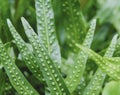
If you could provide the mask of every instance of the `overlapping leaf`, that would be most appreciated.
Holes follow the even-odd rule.
[[[74,67],[72,70],[71,74],[68,76],[67,77],[65,80],[66,83],[68,88],[70,91],[71,92],[73,92],[78,85],[83,74],[85,67],[88,55],[86,54],[82,51],[79,52],[79,53],[75,55],[75,60],[74,58],[75,62]],[[92,22],[89,30],[84,41],[83,45],[89,48],[90,48],[94,35],[94,33],[96,25],[96,21],[95,18]]]
[[[14,39],[15,39],[15,42],[22,55],[23,60],[24,60],[26,65],[28,68],[38,80],[42,81],[42,79],[43,77],[41,72],[39,62],[38,64],[34,55],[32,53],[28,48],[26,44],[19,34],[18,34],[16,30],[10,21],[11,20],[7,20],[8,25],[11,33],[12,34]]]
[[[85,89],[83,93],[83,95],[93,95],[94,92],[94,95],[99,95],[100,92],[105,78],[106,74],[99,68],[98,68],[93,77]],[[107,50],[104,56],[107,57],[112,57],[113,54],[115,50],[115,48],[117,41],[117,36],[116,34],[113,38],[113,40],[112,40],[110,45]]]
[[[70,94],[66,86],[60,73],[55,64],[52,60],[50,56],[49,55],[49,54],[42,43],[42,42],[35,33],[27,21],[23,18],[21,19],[25,30],[25,32],[29,40],[33,47],[34,51],[39,63],[40,63],[41,69],[41,70],[46,81],[48,86],[49,86],[50,90],[52,95],[63,95],[65,94],[70,95]]]
[[[6,72],[10,80],[10,81],[13,86],[17,91],[20,95],[40,95],[38,93],[31,85],[26,79],[24,76],[15,64],[13,59],[10,57],[6,51],[6,49],[0,40],[0,58],[2,62]]]
[[[114,56],[118,56],[119,58],[120,54],[120,38],[118,38],[118,39],[115,52],[114,55]]]
[[[35,0],[37,20],[37,28],[38,34],[42,42],[47,50],[49,55],[52,57],[53,61],[59,63],[60,65],[61,61],[61,59],[60,48],[57,40],[55,28],[54,22],[55,24],[54,19],[54,15],[52,7],[51,0]]]
[[[120,63],[120,58],[118,57],[109,58],[107,57],[101,57],[101,56],[90,49],[87,48],[77,44],[75,45],[78,47],[87,54],[88,54],[90,58],[94,60],[99,67],[107,74],[111,77],[116,80],[120,80],[120,74],[119,76],[120,72],[120,65],[119,61]]]

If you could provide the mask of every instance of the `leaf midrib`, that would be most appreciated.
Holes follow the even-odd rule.
[[[45,30],[47,41],[47,42],[43,44],[45,45],[47,43],[47,47],[46,47],[48,51],[48,52],[50,56],[50,46],[49,37],[48,30],[47,19],[45,9],[46,9],[45,6],[45,1],[43,0],[43,13],[44,17],[43,15],[44,19]],[[43,31],[44,31],[44,30],[43,29]]]
[[[50,68],[49,68],[48,64],[45,65],[46,65],[51,75],[51,76],[56,84],[56,87],[61,94],[61,90],[60,87],[57,85],[57,82],[54,76],[52,73]],[[55,67],[54,64],[52,64],[52,62],[50,62],[53,67]],[[43,59],[44,59],[44,56],[43,56]],[[37,55],[37,52],[36,52]],[[41,51],[39,50],[41,52]],[[43,70],[45,72],[45,71]],[[37,44],[37,43],[36,43]],[[39,46],[38,47],[39,47]],[[45,60],[46,61],[46,60]],[[47,63],[47,62],[46,63]],[[44,63],[45,64],[45,63]],[[56,71],[56,70],[55,71]]]
[[[15,76],[16,78],[19,83],[23,89],[27,92],[28,92],[29,95],[32,95],[29,93],[30,92],[26,90],[24,86],[23,86],[19,80],[19,78],[18,80],[15,74]],[[17,68],[12,62],[11,60],[11,62],[13,67],[15,67],[16,71],[17,69]],[[8,70],[6,66],[7,65],[4,65],[6,69],[7,73],[8,71]],[[7,63],[9,64],[8,60]],[[16,83],[14,81],[12,82]],[[12,69],[11,65],[10,66]],[[12,70],[14,73],[13,69]],[[4,56],[5,56],[5,55],[4,54]],[[5,57],[5,59],[6,59],[6,58]],[[21,75],[21,74],[20,73],[20,75]],[[11,78],[12,80],[12,77]],[[15,85],[16,85],[17,84],[15,84]],[[19,89],[19,88],[18,87],[18,89]]]

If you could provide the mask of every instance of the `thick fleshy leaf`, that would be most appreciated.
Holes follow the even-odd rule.
[[[15,64],[13,59],[10,57],[6,51],[6,49],[0,40],[0,59],[3,64],[4,67],[7,74],[9,78],[11,83],[16,90],[20,95],[25,95],[23,94],[28,95],[40,95],[38,93],[31,85],[26,79],[24,76]]]
[[[70,92],[73,92],[78,85],[85,69],[86,63],[88,56],[87,54],[82,51],[80,51],[77,55],[76,53],[74,57],[75,63],[74,65],[73,63],[74,68],[72,70],[71,74],[67,76],[67,79],[66,77],[65,81]],[[92,41],[93,41],[94,33],[96,25],[96,21],[95,18],[92,22],[89,30],[84,41],[83,45],[89,48],[90,48]]]
[[[104,81],[106,76],[106,74],[99,68],[98,68],[93,77],[85,89],[83,93],[83,95],[93,95],[94,92],[94,95],[99,95],[100,92]],[[114,53],[117,41],[117,36],[116,34],[113,38],[113,40],[112,40],[110,45],[107,50],[104,56],[107,57],[112,57],[113,53]]]
[[[111,77],[116,80],[120,80],[120,65],[119,61],[120,63],[120,58],[113,58],[103,57],[96,53],[92,50],[82,46],[83,45],[76,44],[76,46],[86,53],[87,54],[88,54],[90,58],[94,60],[99,67],[107,74]]]
[[[51,0],[35,0],[37,20],[37,29],[39,37],[47,50],[48,54],[52,57],[53,61],[58,63],[61,64],[61,58],[60,49],[57,38],[55,28],[54,15],[52,7]]]
[[[28,48],[26,44],[19,34],[18,33],[12,24],[9,19],[7,21],[10,31],[13,36],[14,40],[15,38],[15,43],[17,46],[19,50],[22,55],[22,57],[25,62],[25,63],[28,68],[38,80],[42,81],[43,80],[42,71],[41,73],[39,62],[38,64],[34,55],[32,53]]]
[[[70,94],[67,88],[61,75],[58,69],[56,64],[53,62],[46,49],[42,43],[43,42],[39,39],[38,38],[38,37],[27,21],[23,18],[21,19],[25,30],[25,32],[29,40],[33,47],[34,51],[39,63],[40,63],[41,69],[41,70],[46,81],[48,86],[49,86],[50,90],[52,95],[63,95],[65,94],[70,95]]]

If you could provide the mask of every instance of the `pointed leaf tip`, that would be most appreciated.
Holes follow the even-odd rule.
[[[93,19],[92,22],[95,23],[97,22],[97,19]]]
[[[23,17],[21,17],[21,21],[25,21],[27,20]]]
[[[7,18],[7,22],[9,29],[12,24],[9,18],[8,20]]]
[[[27,20],[23,17],[21,17],[21,19],[25,32],[28,37],[29,37],[35,33],[31,26],[29,24]]]
[[[10,23],[10,19],[7,18],[7,23]]]
[[[21,17],[21,19],[23,26],[25,26],[30,27],[28,25],[28,21],[23,17]]]

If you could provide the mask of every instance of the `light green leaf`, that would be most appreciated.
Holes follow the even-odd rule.
[[[25,31],[25,32],[29,40],[33,47],[34,51],[39,63],[40,63],[41,69],[41,70],[46,81],[48,86],[49,86],[50,90],[52,95],[63,95],[65,94],[70,95],[70,94],[67,88],[61,75],[58,69],[57,68],[56,64],[53,62],[47,51],[41,41],[35,33],[34,31],[29,24],[23,17],[22,20],[21,18]]]
[[[115,52],[114,55],[115,56],[119,57],[120,55],[120,38],[118,38],[118,39]]]
[[[88,56],[87,54],[82,51],[78,52],[80,53],[74,55],[75,64],[72,65],[74,66],[70,75],[68,75],[66,79],[65,80],[65,81],[70,92],[73,92],[78,85],[85,69],[86,63]],[[90,28],[83,43],[83,46],[85,46],[89,48],[90,48],[92,41],[93,41],[94,33],[96,25],[96,20],[94,19],[91,23]]]
[[[17,91],[20,95],[40,95],[38,93],[31,85],[26,79],[24,76],[15,64],[13,59],[10,57],[6,51],[6,50],[1,41],[0,39],[0,58],[2,62],[6,72],[9,78],[11,83],[13,86]]]
[[[104,89],[103,90],[102,95],[120,95],[120,81],[112,81],[106,84]]]
[[[83,95],[94,95],[92,94],[96,95],[99,95],[100,92],[104,81],[106,76],[106,74],[99,68],[98,68],[93,77],[90,81],[89,83],[86,87],[83,93]],[[115,48],[117,41],[117,36],[116,34],[113,38],[113,40],[112,40],[110,45],[107,50],[104,56],[107,57],[112,57],[113,54],[115,50]]]
[[[19,50],[22,55],[23,60],[24,60],[26,65],[28,68],[38,80],[43,81],[42,71],[41,73],[39,62],[38,64],[34,55],[32,53],[28,48],[26,44],[19,34],[18,33],[12,24],[9,19],[7,21],[10,31],[13,36],[14,40],[15,38],[15,43],[17,46]]]
[[[116,80],[120,80],[120,64],[118,59],[119,59],[118,57],[116,61],[116,58],[111,58],[103,57],[93,51],[92,50],[82,46],[83,45],[76,44],[76,46],[86,53],[87,54],[88,54],[90,58],[94,60],[99,67],[107,74],[111,77]]]
[[[39,37],[47,50],[48,53],[52,58],[55,63],[57,62],[57,63],[61,64],[61,59],[60,48],[57,40],[55,28],[54,15],[52,7],[51,0],[35,0],[36,11],[37,19],[37,29]]]

